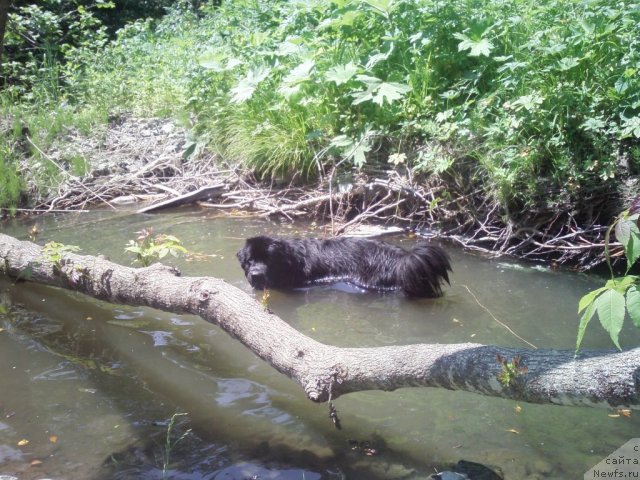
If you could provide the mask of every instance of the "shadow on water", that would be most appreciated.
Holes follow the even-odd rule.
[[[107,304],[75,293],[0,277],[1,301],[10,311],[0,316],[0,462],[0,473],[21,478],[110,479],[144,478],[207,479],[419,479],[464,459],[493,466],[508,478],[582,478],[582,473],[638,433],[638,418],[610,418],[607,410],[531,405],[466,393],[431,389],[403,389],[393,392],[358,392],[335,401],[344,429],[337,432],[329,421],[327,406],[310,403],[295,384],[269,367],[218,328],[192,316],[180,316],[149,309]],[[455,273],[443,299],[408,300],[400,295],[363,292],[341,285],[270,294],[270,308],[298,330],[322,342],[343,346],[372,346],[417,343],[474,342],[526,348],[526,344],[493,319],[507,324],[521,337],[541,348],[574,348],[579,297],[602,282],[599,278],[545,270],[502,260],[486,260],[450,248]],[[258,219],[217,218],[210,212],[180,210],[152,217],[104,212],[77,217],[53,216],[2,225],[3,232],[23,238],[33,223],[38,223],[40,245],[49,240],[82,246],[82,253],[108,255],[112,260],[127,265],[131,259],[122,248],[143,227],[178,236],[189,250],[215,255],[202,263],[170,259],[186,275],[215,275],[251,293],[234,256],[247,236],[265,233],[281,235],[322,235],[309,227],[274,224]],[[595,327],[589,329],[584,348],[610,348],[609,338]],[[620,337],[626,347],[639,344],[640,334],[629,327]],[[410,244],[416,240],[394,236],[393,242]],[[175,412],[186,412],[170,427],[169,420]],[[168,463],[166,442],[168,429],[171,433]]]

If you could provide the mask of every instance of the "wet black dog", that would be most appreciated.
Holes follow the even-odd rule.
[[[442,295],[442,282],[449,282],[448,273],[451,269],[448,254],[440,247],[420,242],[409,251],[385,242],[367,239],[341,238],[323,240],[315,239],[288,239],[265,236],[248,238],[244,247],[236,254],[250,284],[257,289],[287,289],[303,287],[321,283],[346,282],[363,288],[383,291],[400,290],[409,296],[420,297],[436,297]]]

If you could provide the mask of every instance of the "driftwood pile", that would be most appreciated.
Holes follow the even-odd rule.
[[[421,235],[439,237],[491,256],[504,255],[537,261],[551,261],[553,265],[568,265],[584,271],[604,262],[604,237],[612,212],[601,213],[607,206],[590,204],[590,213],[586,215],[569,202],[564,206],[552,206],[513,215],[493,197],[486,196],[479,180],[471,173],[454,172],[435,177],[415,174],[406,164],[384,169],[369,168],[353,172],[319,172],[319,179],[310,187],[295,179],[284,185],[258,181],[248,172],[236,166],[226,164],[214,155],[186,143],[187,133],[167,121],[125,118],[111,124],[101,145],[83,140],[74,142],[94,167],[83,177],[72,175],[62,160],[62,148],[40,153],[42,158],[59,169],[63,182],[57,191],[40,200],[32,211],[40,212],[82,210],[90,206],[101,205],[116,209],[127,203],[144,202],[151,204],[139,211],[145,212],[192,203],[237,215],[282,216],[292,221],[297,217],[311,218],[329,224],[329,234],[338,235],[363,224],[394,225]],[[612,244],[611,255],[615,260],[623,252],[618,244]],[[39,147],[28,137],[33,150]]]

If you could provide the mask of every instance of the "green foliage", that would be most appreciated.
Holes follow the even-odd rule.
[[[3,82],[6,90],[5,95],[24,98],[35,101],[59,101],[60,82],[66,69],[65,64],[73,71],[79,66],[74,63],[79,52],[91,51],[95,55],[96,51],[104,45],[107,39],[106,31],[94,12],[100,9],[113,8],[114,4],[107,0],[93,0],[84,2],[77,0],[43,0],[39,2],[17,2],[11,7],[4,42]]]
[[[501,366],[501,371],[497,377],[501,384],[505,387],[514,387],[520,378],[527,373],[528,369],[522,362],[522,358],[519,356],[514,357],[509,361],[497,353],[497,361]]]
[[[640,172],[640,23],[636,2],[576,1],[553,0],[539,4],[517,0],[494,0],[487,2],[415,0],[376,0],[284,2],[261,0],[201,4],[195,12],[190,2],[177,2],[160,21],[142,20],[126,25],[110,43],[97,21],[99,1],[82,0],[83,10],[70,0],[47,0],[36,6],[16,8],[16,24],[29,26],[37,20],[44,26],[37,43],[39,54],[19,62],[22,73],[10,73],[13,90],[24,84],[39,85],[31,94],[69,102],[75,109],[89,108],[98,111],[127,110],[152,115],[175,115],[194,121],[196,129],[224,159],[246,163],[264,177],[311,177],[339,163],[346,168],[387,163],[390,153],[408,152],[404,167],[441,175],[456,168],[468,170],[506,210],[522,210],[571,202],[617,188],[621,177]],[[409,148],[427,144],[431,150],[415,156]],[[68,9],[64,20],[53,5]],[[18,58],[15,42],[10,51]]]
[[[14,212],[18,205],[21,196],[24,190],[24,181],[20,174],[19,163],[14,153],[10,147],[10,144],[0,141],[0,209],[7,209],[11,212]]]
[[[47,261],[54,264],[55,266],[60,267],[64,258],[65,254],[72,253],[79,251],[81,249],[77,246],[71,245],[67,245],[53,241],[50,241],[43,246],[42,253],[42,258]]]
[[[130,240],[125,250],[135,254],[135,262],[139,262],[145,267],[149,266],[153,261],[161,260],[169,254],[176,257],[181,253],[183,254],[187,253],[187,249],[182,246],[180,240],[174,236],[161,234],[154,237],[152,234],[152,229],[144,229],[138,233],[135,240]]]
[[[78,284],[87,273],[85,267],[79,264],[65,261],[65,254],[72,253],[79,251],[79,247],[72,245],[66,245],[58,242],[50,241],[43,248],[41,256],[46,261],[52,263],[54,272],[67,280],[70,284]]]
[[[613,343],[620,349],[619,336],[627,314],[634,325],[640,329],[640,277],[628,273],[640,256],[640,230],[638,226],[639,214],[627,210],[620,215],[608,230],[605,241],[605,252],[608,264],[611,270],[611,279],[606,282],[605,286],[592,291],[582,297],[578,306],[578,314],[582,313],[579,326],[576,347],[577,352],[581,344],[587,327],[596,312],[602,326],[609,334]],[[625,276],[615,277],[612,269],[609,254],[610,233],[615,230],[616,239],[622,244],[627,261]]]

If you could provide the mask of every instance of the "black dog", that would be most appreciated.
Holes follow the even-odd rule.
[[[442,295],[441,284],[445,281],[449,284],[448,273],[451,269],[448,255],[441,247],[420,243],[409,250],[380,241],[366,239],[340,238],[323,240],[315,239],[288,239],[262,236],[247,239],[244,247],[236,254],[251,286],[257,289],[285,289],[298,288],[320,283],[347,282],[363,288],[385,291],[390,290],[401,290],[410,297],[436,297]]]

